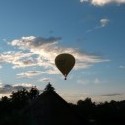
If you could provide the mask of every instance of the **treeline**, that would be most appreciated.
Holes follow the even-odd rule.
[[[23,121],[25,121],[25,117],[23,117],[23,113],[22,113],[26,107],[30,105],[33,100],[39,96],[39,90],[35,87],[34,87],[29,90],[31,91],[27,91],[24,87],[23,89],[16,92],[12,92],[12,93],[9,98],[6,96],[2,97],[0,101],[0,125],[21,125],[23,119]]]
[[[96,104],[96,103],[91,101],[91,98],[87,98],[84,100],[80,100],[76,103],[78,104],[70,104],[81,116],[88,120],[90,124],[95,125],[125,125],[125,100],[123,101],[115,101],[113,100],[109,102],[99,103],[101,104]]]
[[[87,98],[84,100],[80,100],[75,104],[69,103],[69,104],[75,112],[76,112],[82,117],[88,121],[90,125],[125,125],[125,100],[123,101],[113,101],[96,104],[96,103],[91,101],[91,98]],[[10,98],[6,97],[6,96],[1,98],[0,103],[0,125],[24,125],[24,123],[27,125],[29,124],[24,122],[28,120],[24,113],[23,112],[39,95],[39,91],[36,87],[32,87],[30,91],[27,91],[25,88],[21,90],[16,92],[12,92]],[[54,91],[54,88],[50,85],[43,90],[46,91]]]

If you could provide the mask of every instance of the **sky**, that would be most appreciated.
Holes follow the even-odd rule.
[[[0,93],[2,96],[10,93],[11,91],[23,86],[29,88],[36,85],[42,91],[49,81],[58,93],[65,99],[72,102],[75,102],[80,99],[84,99],[87,97],[91,97],[94,101],[125,100],[125,50],[125,34],[125,0],[52,0],[10,0],[12,1],[4,0],[0,0]],[[62,53],[68,53],[73,55],[76,60],[75,66],[69,74],[67,80],[64,80],[64,76],[58,70],[55,65],[55,57]]]

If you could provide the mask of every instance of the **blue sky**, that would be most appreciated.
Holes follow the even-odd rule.
[[[5,89],[5,85],[8,84],[13,88],[18,85],[30,87],[30,86],[35,85],[42,90],[48,82],[51,82],[56,89],[58,93],[68,100],[73,101],[77,99],[83,99],[88,96],[93,98],[94,100],[99,101],[114,99],[118,100],[125,99],[125,54],[124,56],[125,51],[124,46],[125,48],[125,34],[125,0],[55,0],[13,0],[9,1],[5,0],[0,0],[0,90],[1,94],[9,93],[10,91]],[[65,52],[70,53],[76,58],[76,62],[75,66],[68,76],[68,80],[64,81],[63,75],[59,72],[54,63],[54,60],[57,55]]]

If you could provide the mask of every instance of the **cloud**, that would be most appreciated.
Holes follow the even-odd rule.
[[[26,71],[28,72],[24,72],[17,74],[18,78],[30,78],[34,76],[40,75],[42,72],[40,71]]]
[[[11,91],[15,91],[22,90],[24,88],[26,88],[28,91],[33,85],[29,83],[18,83],[20,84],[8,85],[9,84],[3,85],[3,83],[0,87],[0,94],[10,94],[13,92]]]
[[[19,68],[33,66],[37,65],[37,58],[32,56],[34,55],[31,53],[26,53],[19,51],[20,52],[11,51],[7,51],[9,52],[4,52],[0,54],[0,61],[1,65],[3,63],[9,63],[13,65],[13,68]]]
[[[29,83],[17,83],[19,84],[14,84],[13,87],[16,87],[21,86],[27,88],[32,88],[30,87],[35,86]]]
[[[38,81],[42,82],[50,82],[50,78],[43,78]]]
[[[109,24],[110,20],[107,18],[103,18],[98,21],[99,24],[93,28],[88,30],[87,29],[87,33],[92,32],[94,31],[105,27]]]
[[[72,92],[68,93],[70,92],[66,92],[64,93],[60,93],[61,96],[67,101],[71,103],[77,103],[78,100],[83,100],[90,96],[89,94],[84,92],[80,93],[76,93]]]
[[[57,43],[58,40],[62,40],[61,39],[60,37],[52,37],[46,38],[40,37],[31,36],[27,37],[23,37],[20,39],[13,40],[11,43],[8,44],[11,44],[13,46],[17,46],[21,48],[19,49],[30,49],[33,48],[31,49],[39,48],[43,49],[45,48],[43,47],[48,48],[52,46]]]
[[[125,69],[125,66],[123,65],[122,65],[118,68]]]
[[[95,95],[87,93],[81,92],[83,93],[78,93],[73,91],[72,93],[72,91],[68,92],[70,91],[64,93],[60,93],[61,96],[69,102],[76,103],[79,101],[77,100],[83,100],[84,101],[87,97],[88,99],[88,97],[92,99],[92,101],[98,103],[96,104],[100,104],[101,101],[101,103],[106,101],[110,102],[112,100],[119,101],[124,100],[125,96],[125,94],[123,93],[116,93],[101,95],[95,94]]]
[[[101,82],[99,78],[96,78],[94,81],[95,84],[100,84],[102,81]]]
[[[85,52],[81,52],[78,48],[73,48],[63,47],[59,45],[59,40],[61,40],[61,38],[59,37],[53,37],[47,38],[31,36],[27,36],[29,37],[23,37],[19,39],[13,40],[8,44],[14,47],[18,47],[16,48],[20,50],[18,51],[14,51],[4,52],[0,54],[0,62],[3,63],[8,63],[14,65],[11,67],[16,68],[23,68],[27,67],[36,66],[34,67],[40,66],[44,68],[44,72],[40,72],[42,73],[53,74],[59,74],[59,72],[54,63],[55,57],[59,54],[63,53],[67,53],[71,54],[75,57],[76,61],[76,63],[74,69],[83,69],[88,68],[93,65],[97,63],[109,61],[110,60],[104,59],[100,56],[94,55],[95,54],[90,54]],[[23,77],[28,77],[33,76],[37,74],[37,75],[40,73],[36,72],[24,72],[26,73],[22,73],[18,74],[18,76]]]
[[[105,18],[101,19],[100,20],[101,27],[103,27],[107,26],[110,21],[109,19]]]
[[[0,79],[0,88],[1,88],[3,84],[2,83]]]
[[[77,81],[78,84],[86,85],[90,83],[90,80],[87,80],[83,79],[85,80],[80,79],[78,80]]]
[[[58,69],[57,71],[57,69],[53,67],[53,69],[45,70],[47,71],[43,72],[43,73],[47,74],[45,73],[50,74],[59,74],[60,73]]]
[[[86,2],[90,3],[95,6],[103,6],[109,4],[125,4],[125,0],[80,0],[81,3],[86,3]]]
[[[77,80],[77,83],[83,85],[93,84],[97,85],[108,82],[104,80],[100,80],[99,78],[95,78],[93,79],[81,79]]]
[[[0,69],[2,69],[2,66],[0,64]]]
[[[120,93],[112,93],[110,94],[105,94],[100,96],[119,96],[124,94]]]

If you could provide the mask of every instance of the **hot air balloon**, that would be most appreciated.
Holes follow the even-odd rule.
[[[66,53],[65,53],[58,55],[55,59],[55,64],[56,66],[61,72],[64,76],[66,81],[67,77],[67,76],[71,70],[74,66],[75,64],[75,60],[74,56],[71,56],[73,55]]]

